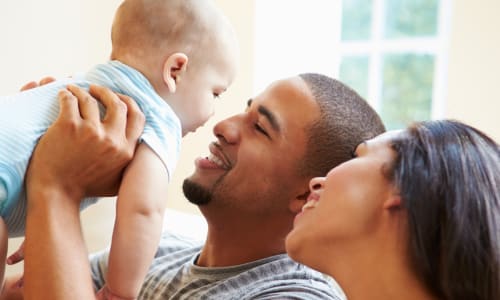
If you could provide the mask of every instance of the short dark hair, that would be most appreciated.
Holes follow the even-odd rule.
[[[408,215],[409,256],[414,269],[429,289],[442,299],[500,299],[500,146],[481,131],[460,122],[451,120],[416,122],[404,134],[391,142],[397,156],[389,176],[399,190],[403,204]]]
[[[303,160],[299,165],[300,174],[306,177],[324,176],[329,170],[351,158],[353,151],[357,145],[365,140],[370,139],[384,132],[385,128],[378,114],[363,98],[352,89],[339,81],[324,75],[312,73],[299,74],[309,88],[318,104],[320,109],[320,117],[307,127],[308,138],[306,153]]]

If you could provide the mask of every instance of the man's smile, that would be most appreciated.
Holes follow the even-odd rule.
[[[196,159],[195,164],[198,167],[202,169],[217,169],[230,170],[232,167],[232,163],[224,153],[220,145],[216,142],[212,142],[209,146],[210,155],[206,157]]]
[[[216,164],[220,167],[226,170],[228,170],[232,168],[232,164],[228,158],[223,151],[220,145],[216,142],[212,142],[209,146],[210,153],[211,153],[208,158],[208,159]]]

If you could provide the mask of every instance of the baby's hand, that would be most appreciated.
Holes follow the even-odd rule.
[[[7,258],[6,262],[8,265],[12,265],[17,263],[23,260],[24,258],[24,240],[23,242],[17,250]]]

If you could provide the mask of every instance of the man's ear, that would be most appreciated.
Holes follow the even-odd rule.
[[[181,75],[185,73],[187,67],[188,61],[188,57],[183,53],[178,52],[171,55],[166,59],[163,68],[163,80],[166,85],[171,93],[175,93],[177,84],[180,79]]]
[[[302,211],[303,204],[304,206],[310,193],[309,189],[308,188],[305,192],[295,197],[295,198],[290,201],[289,205],[289,209],[292,213],[296,214]]]

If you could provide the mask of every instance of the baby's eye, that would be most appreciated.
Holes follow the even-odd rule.
[[[213,97],[214,99],[218,99],[220,96],[220,94],[218,93],[213,93]]]

